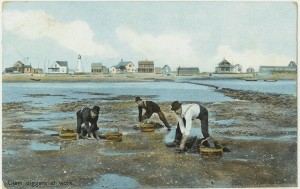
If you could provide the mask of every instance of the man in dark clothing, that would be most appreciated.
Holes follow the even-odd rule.
[[[136,97],[135,101],[138,105],[139,115],[139,122],[141,122],[146,119],[149,119],[152,115],[153,113],[157,113],[160,119],[168,129],[169,130],[171,130],[171,126],[168,123],[165,117],[165,116],[158,105],[155,102],[151,101],[143,101],[140,97]],[[146,111],[142,116],[142,110],[145,109]]]
[[[77,118],[77,131],[79,138],[81,138],[87,135],[89,137],[98,139],[97,134],[96,136],[96,131],[100,129],[99,128],[97,125],[97,123],[99,115],[100,108],[99,106],[95,106],[91,109],[87,107],[86,107],[76,112]]]

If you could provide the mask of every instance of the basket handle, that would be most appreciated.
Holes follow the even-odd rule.
[[[118,126],[114,126],[117,128],[119,134],[119,127]]]
[[[212,138],[210,137],[205,138],[207,139],[202,140],[200,144],[200,149],[202,146],[203,142],[207,141],[208,140]]]

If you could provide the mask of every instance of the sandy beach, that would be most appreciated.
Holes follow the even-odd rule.
[[[123,183],[130,188],[147,188],[226,187],[297,187],[297,132],[297,97],[289,95],[282,95],[226,89],[216,91],[241,101],[214,103],[202,103],[209,109],[209,125],[212,131],[211,136],[231,151],[225,152],[220,159],[204,159],[197,153],[188,153],[180,154],[176,153],[174,148],[166,148],[165,143],[165,137],[170,134],[164,127],[152,133],[144,133],[132,127],[138,123],[136,112],[137,107],[133,101],[127,101],[134,99],[134,96],[119,96],[101,103],[96,99],[59,104],[47,107],[31,109],[24,103],[5,103],[2,108],[3,114],[3,153],[3,165],[2,172],[4,185],[8,188],[30,188],[34,185],[45,188],[105,188],[105,175],[112,175],[119,179],[128,179]],[[109,129],[118,127],[123,134],[123,142],[108,142],[102,139],[100,141],[86,140],[63,141],[58,136],[48,135],[37,130],[25,128],[21,123],[32,121],[21,117],[23,115],[36,115],[47,110],[62,112],[71,112],[83,106],[92,106],[96,103],[101,105],[101,114],[98,122],[100,129]],[[62,127],[76,127],[76,118],[74,113],[74,118],[60,119],[60,124],[47,128],[57,134]],[[170,101],[159,103],[174,132],[176,124],[174,113],[169,110]],[[34,143],[57,146],[57,150],[34,150],[32,146]],[[296,140],[284,140],[276,137],[281,135],[294,136]],[[224,127],[220,121],[234,118],[234,123],[229,123]],[[152,116],[151,120],[159,122],[158,116]],[[199,124],[196,120],[194,126],[199,128]]]

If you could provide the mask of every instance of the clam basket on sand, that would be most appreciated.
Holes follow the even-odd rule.
[[[214,141],[213,144],[214,142],[214,147],[207,147],[203,146],[203,142],[207,141],[208,140],[212,138],[208,138],[204,140],[203,140],[200,145],[200,150],[199,148],[202,159],[203,158],[209,159],[218,158],[222,157],[223,153],[223,147],[220,142]]]
[[[105,139],[106,141],[121,142],[122,140],[122,136],[123,134],[119,132],[119,128],[116,126],[114,126],[118,129],[117,130],[116,132],[108,132],[103,135],[105,135]]]
[[[75,129],[69,128],[63,128],[59,131],[59,135],[62,140],[76,140],[77,138],[77,132],[76,134]]]
[[[143,132],[153,132],[155,129],[155,125],[152,123],[141,123],[140,126],[140,130]]]

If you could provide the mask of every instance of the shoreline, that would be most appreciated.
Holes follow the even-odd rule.
[[[54,75],[36,74],[32,75],[26,74],[2,74],[2,83],[21,82],[64,82],[68,83],[69,82],[136,82],[159,81],[174,81],[178,79],[183,79],[206,80],[224,80],[239,79],[243,80],[249,78],[253,78],[252,74],[214,74],[212,77],[207,74],[203,74],[187,76],[178,76],[174,74],[170,75],[154,74],[119,74],[97,75]],[[260,76],[254,77],[258,80],[297,80],[297,73],[293,74],[276,74],[268,76]]]

